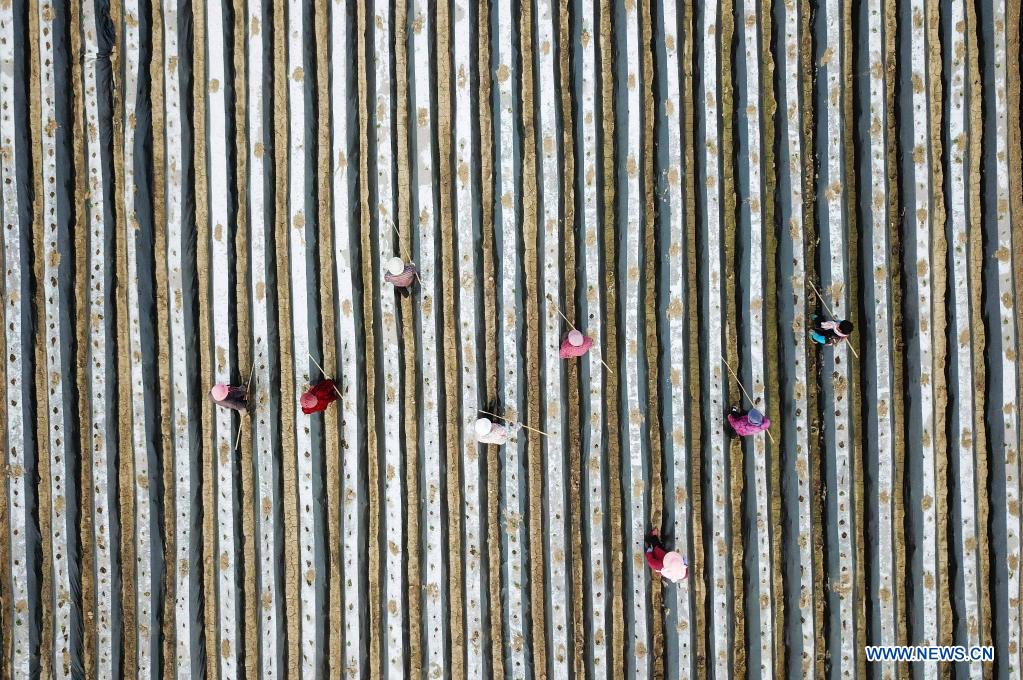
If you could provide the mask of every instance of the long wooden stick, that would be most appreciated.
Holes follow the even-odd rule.
[[[558,307],[553,301],[552,295],[549,292],[546,296],[546,298],[549,303],[573,330],[577,330],[570,320],[564,315]]]
[[[254,372],[255,358],[253,358],[252,365],[246,385],[246,399],[247,405],[250,397],[249,391],[251,387],[251,384]],[[237,450],[239,446],[242,432],[241,423],[239,423],[238,431],[236,437],[232,450]]]
[[[248,399],[248,392],[251,386],[252,379],[254,374],[255,358],[253,358],[252,364],[250,369],[250,373],[246,385],[246,396]]]
[[[503,416],[496,414],[477,408],[475,409],[477,411],[484,414],[496,417],[506,422],[514,424],[516,423],[520,424],[524,428],[542,435],[548,437],[551,435],[541,430],[532,427],[518,421],[514,421]]]
[[[837,318],[816,286],[808,277],[806,281],[812,288],[826,310],[833,320],[837,320]]]
[[[324,378],[328,378],[328,376],[321,366],[318,364],[311,354],[308,354],[309,358],[317,367],[321,372],[323,374]],[[334,382],[333,387],[334,391],[336,392],[339,398],[344,398]]]
[[[827,304],[824,298],[813,282],[808,278],[806,280],[810,285],[832,319],[837,321],[837,318]],[[855,358],[859,360],[859,356],[851,342],[850,343],[847,338],[847,345]]]
[[[731,374],[738,384],[743,393],[752,406],[755,403],[746,390],[735,372],[728,363],[723,355],[721,358]],[[765,430],[773,445],[775,441],[769,429]]]
[[[731,367],[725,358],[722,356],[722,360],[725,364],[731,374],[738,384],[741,390],[751,405],[754,404],[754,401],[749,394],[745,389],[741,381],[735,372]]]
[[[565,321],[573,330],[578,330],[566,316],[565,316],[554,302],[551,295],[547,294],[547,299],[550,304]],[[611,371],[609,365],[605,362],[601,356],[598,356],[598,360],[603,364],[606,370],[610,373]]]

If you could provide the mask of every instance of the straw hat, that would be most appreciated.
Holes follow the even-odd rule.
[[[387,270],[390,275],[397,276],[403,273],[405,266],[403,260],[399,257],[392,257],[387,264]]]
[[[663,565],[660,572],[663,577],[673,582],[676,582],[683,579],[687,576],[688,569],[682,556],[677,551],[670,551],[665,554],[663,558]]]
[[[474,424],[474,430],[477,436],[483,436],[489,433],[492,427],[492,422],[487,417],[479,417]]]
[[[575,347],[580,347],[584,342],[585,337],[580,331],[576,330],[571,330],[568,335],[568,340],[570,344]]]
[[[229,393],[229,389],[227,385],[223,384],[216,384],[210,391],[211,395],[214,400],[221,401],[227,398]]]

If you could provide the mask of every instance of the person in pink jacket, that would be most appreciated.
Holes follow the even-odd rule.
[[[483,444],[504,445],[521,428],[521,424],[517,423],[506,425],[501,425],[493,422],[488,418],[480,416],[474,423],[474,432],[478,443]]]
[[[592,339],[577,330],[574,329],[567,334],[560,347],[560,358],[565,359],[581,357],[588,352],[593,343]]]
[[[770,420],[756,409],[751,409],[747,412],[743,413],[738,407],[733,406],[727,417],[728,424],[737,436],[747,436],[754,435],[769,429],[771,423]]]
[[[394,285],[397,290],[405,297],[409,297],[411,293],[410,289],[416,279],[417,271],[415,265],[411,263],[405,264],[402,259],[398,257],[394,257],[388,262],[387,271],[384,280]]]

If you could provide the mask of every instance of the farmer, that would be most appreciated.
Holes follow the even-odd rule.
[[[394,285],[397,290],[405,297],[409,297],[411,293],[410,289],[416,277],[417,273],[416,266],[412,263],[405,264],[403,260],[399,257],[393,257],[388,261],[387,268],[387,273],[384,278],[384,280]]]
[[[325,379],[310,385],[306,392],[301,395],[300,402],[303,413],[307,415],[323,411],[332,403],[337,400],[339,396],[335,382],[330,379]]]
[[[478,443],[485,444],[503,445],[521,428],[521,424],[517,423],[506,425],[501,425],[494,423],[487,417],[481,416],[475,422],[473,427],[476,437]]]
[[[771,423],[769,419],[756,409],[751,409],[747,412],[742,412],[739,407],[733,406],[727,416],[728,423],[734,433],[739,436],[750,436],[769,429]]]
[[[213,401],[219,406],[240,411],[244,411],[248,409],[247,398],[247,392],[246,387],[234,386],[218,383],[210,391],[210,395]]]
[[[853,323],[848,320],[831,320],[818,322],[818,318],[815,314],[814,319],[814,324],[810,331],[810,337],[813,342],[820,345],[828,345],[836,346],[847,339],[854,329]]]
[[[652,571],[671,583],[676,583],[686,579],[688,574],[688,566],[683,556],[676,551],[668,551],[661,541],[656,529],[649,532],[645,538],[645,560]]]
[[[560,347],[560,358],[567,359],[580,357],[587,353],[591,347],[593,343],[592,339],[577,330],[573,329],[567,335]]]

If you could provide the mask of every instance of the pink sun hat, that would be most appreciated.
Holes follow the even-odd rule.
[[[229,394],[229,389],[227,385],[220,383],[222,384],[216,384],[211,390],[211,395],[215,401],[221,401],[227,398]]]
[[[317,397],[310,392],[306,392],[300,396],[300,405],[305,408],[312,408],[316,406],[318,402]]]
[[[688,568],[682,556],[677,551],[670,551],[665,554],[663,558],[663,565],[660,572],[663,577],[674,583],[679,581],[685,579],[688,573]]]
[[[584,343],[585,337],[580,331],[576,330],[571,330],[568,335],[568,340],[571,345],[575,347],[580,347]]]

